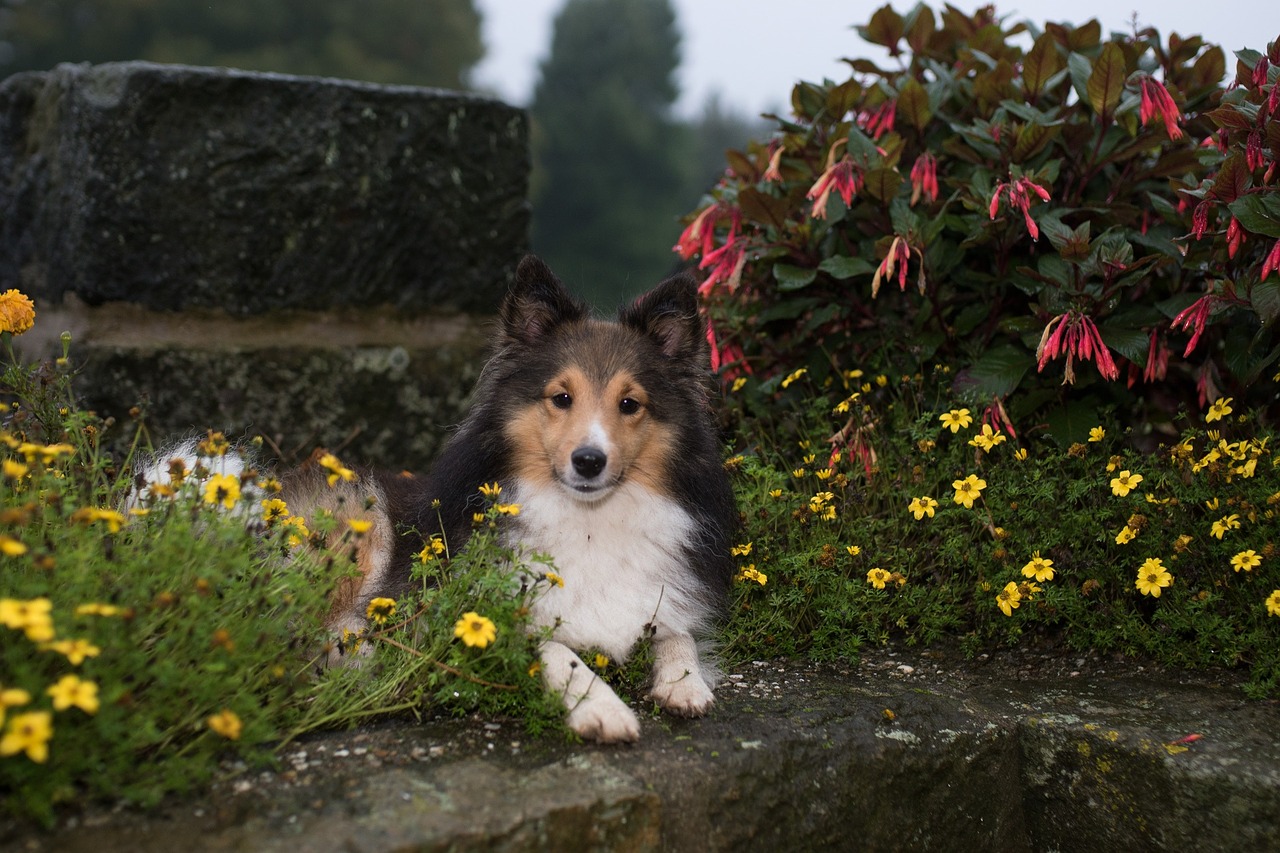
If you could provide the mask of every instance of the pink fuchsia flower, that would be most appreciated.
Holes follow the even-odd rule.
[[[1143,76],[1139,82],[1141,99],[1140,106],[1140,121],[1145,126],[1158,115],[1162,119],[1170,140],[1179,140],[1184,134],[1179,125],[1181,114],[1176,104],[1165,86],[1150,76]]]
[[[839,194],[846,207],[850,205],[853,197],[861,189],[863,182],[862,170],[847,153],[838,162],[834,158],[837,148],[848,143],[846,137],[833,143],[828,159],[827,167],[805,196],[814,201],[811,213],[812,218],[822,219],[826,217],[826,209],[830,194],[834,190]]]
[[[887,101],[875,110],[861,112],[858,116],[858,122],[875,140],[879,140],[882,135],[893,130],[896,116],[896,99]]]
[[[722,246],[704,254],[699,269],[712,269],[698,289],[699,294],[705,297],[718,285],[723,284],[732,294],[740,284],[742,271],[746,260],[746,239],[731,235],[730,239]]]
[[[882,280],[893,276],[897,268],[900,290],[905,290],[909,259],[912,250],[904,237],[895,235],[891,244],[889,251],[878,267],[873,277],[872,288],[873,299],[877,296]],[[923,292],[924,283],[922,270],[920,280],[920,287]]]
[[[1228,226],[1226,234],[1229,258],[1234,258],[1245,239],[1245,232],[1237,218],[1233,216]]]
[[[763,174],[762,179],[767,182],[777,181],[781,181],[780,162],[786,146],[780,141],[776,140],[770,143],[771,153],[768,162],[768,166]]]
[[[1277,240],[1264,261],[1260,276],[1260,280],[1265,280],[1273,270],[1280,270],[1280,240]]]
[[[1207,293],[1174,317],[1170,329],[1184,329],[1192,332],[1192,336],[1183,354],[1183,358],[1188,357],[1197,345],[1205,328],[1207,320],[1217,299],[1214,293]]]
[[[1195,208],[1193,214],[1193,220],[1192,235],[1198,240],[1202,238],[1208,227],[1208,216],[1210,204],[1207,200],[1202,200]]]
[[[727,216],[731,222],[727,242],[731,242],[737,235],[741,220],[741,213],[737,208],[726,206],[719,202],[714,202],[699,213],[681,234],[673,250],[683,259],[688,260],[696,254],[701,254],[704,259],[712,250],[715,244],[715,230],[718,223]]]
[[[1049,192],[1025,176],[1010,182],[999,182],[988,206],[990,219],[994,220],[998,212],[1001,194],[1007,194],[1009,206],[1022,212],[1027,229],[1033,240],[1038,240],[1039,229],[1029,213],[1031,193],[1040,197],[1042,201],[1049,201],[1051,197]]]
[[[911,205],[916,204],[922,194],[930,203],[938,198],[939,192],[937,177],[937,159],[931,152],[925,152],[917,158],[911,170],[910,177],[912,188]]]
[[[1074,359],[1093,360],[1100,374],[1110,382],[1119,378],[1119,371],[1095,324],[1090,317],[1075,311],[1069,311],[1052,319],[1045,327],[1037,351],[1038,371],[1042,371],[1049,361],[1065,354],[1064,384],[1075,384]]]
[[[1170,351],[1161,341],[1157,330],[1153,329],[1150,336],[1149,348],[1147,362],[1143,372],[1143,380],[1148,383],[1162,380],[1166,377]]]

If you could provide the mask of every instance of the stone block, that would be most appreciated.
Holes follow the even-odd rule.
[[[154,309],[213,308],[244,316],[273,310],[387,306],[411,315],[440,310],[491,311],[505,290],[508,273],[527,246],[528,129],[524,111],[489,99],[449,91],[126,61],[101,65],[61,65],[51,71],[17,74],[0,83],[0,288],[20,287],[39,302],[59,303],[70,293],[89,305],[123,300]]]

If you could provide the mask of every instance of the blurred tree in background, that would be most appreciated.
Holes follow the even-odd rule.
[[[675,120],[671,110],[678,97],[679,34],[670,0],[568,0],[554,23],[553,41],[531,104],[534,122],[533,246],[572,288],[603,305],[613,293],[644,290],[672,270],[672,259],[667,249],[688,181],[688,129]]]
[[[483,57],[480,16],[471,0],[220,0],[204,4],[183,0],[0,0],[0,77],[21,70],[45,70],[60,62],[98,62],[135,59],[359,79],[377,82],[467,88],[470,69]]]

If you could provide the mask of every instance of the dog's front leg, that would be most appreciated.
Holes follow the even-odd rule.
[[[540,651],[544,681],[551,690],[561,695],[568,710],[567,722],[571,729],[583,738],[604,743],[633,742],[639,739],[639,722],[634,712],[569,648],[561,643],[550,640],[544,643]]]
[[[649,696],[668,712],[682,716],[695,717],[704,715],[714,702],[714,695],[703,670],[694,638],[686,633],[664,633],[660,631],[652,643],[654,657],[653,684]]]

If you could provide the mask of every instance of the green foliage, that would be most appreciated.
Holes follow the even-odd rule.
[[[144,3],[137,0],[4,0],[0,17],[0,38],[12,48],[12,59],[0,71],[44,70],[64,61],[146,60],[359,79],[377,82],[465,88],[470,70],[483,55],[479,16],[471,0],[363,0],[357,4],[340,0],[228,0],[210,4],[168,0]]]
[[[490,503],[464,555],[451,556],[443,542],[418,557],[419,586],[399,602],[381,601],[364,636],[328,637],[321,628],[334,586],[351,574],[352,541],[365,533],[324,513],[305,519],[267,513],[271,481],[249,471],[241,481],[210,472],[227,443],[214,433],[203,446],[204,460],[173,489],[154,489],[125,504],[130,460],[117,464],[99,449],[105,424],[74,407],[67,358],[33,369],[13,362],[0,379],[7,414],[0,438],[0,791],[6,813],[50,821],[59,805],[101,800],[147,804],[206,781],[229,756],[259,765],[305,731],[353,725],[378,714],[434,712],[519,713],[533,731],[555,726],[563,708],[531,670],[540,636],[528,628],[528,601],[549,584],[545,568],[501,547],[496,534],[507,506]],[[324,669],[324,661],[337,641],[361,666]],[[462,618],[491,626],[493,637],[480,637],[454,628]],[[0,321],[10,326],[7,300]]]
[[[1280,458],[1273,453],[1277,436],[1225,399],[1208,412],[1206,425],[1183,422],[1181,438],[1151,454],[1133,451],[1130,434],[1111,417],[1090,425],[1093,439],[1062,449],[1042,435],[1019,444],[954,406],[948,370],[891,382],[851,380],[814,383],[802,375],[780,394],[776,405],[788,410],[803,445],[762,443],[756,452],[730,460],[745,521],[731,618],[724,632],[724,650],[734,661],[780,655],[830,659],[855,657],[863,643],[957,644],[970,652],[1053,637],[1073,649],[1124,653],[1183,667],[1223,666],[1249,669],[1253,695],[1274,695],[1280,688]],[[1159,559],[1171,580],[1158,597],[1142,593],[1136,582],[1150,559]],[[825,439],[847,418],[843,400],[855,417],[845,454],[830,460]],[[970,508],[956,501],[958,485],[973,475],[980,488]],[[1053,577],[1037,579],[1027,569],[1036,557],[1049,562]],[[1002,591],[1011,602],[1007,616],[998,603]]]
[[[1224,55],[1198,38],[1162,40],[1154,29],[1103,38],[1099,24],[1006,27],[988,6],[969,16],[950,6],[939,16],[922,4],[903,16],[884,6],[859,33],[902,61],[894,70],[857,58],[849,80],[798,84],[792,93],[792,118],[777,118],[774,138],[728,157],[730,170],[680,238],[678,250],[708,272],[703,285],[722,363],[730,377],[749,371],[767,379],[805,366],[819,380],[854,365],[892,376],[910,375],[939,362],[955,367],[954,390],[971,404],[991,408],[1006,424],[1047,423],[1063,445],[1075,439],[1100,405],[1115,406],[1135,423],[1167,432],[1179,406],[1197,406],[1226,392],[1275,415],[1276,312],[1275,171],[1274,114],[1276,67],[1254,52],[1240,54],[1239,89],[1223,94]],[[751,414],[771,418],[766,399]]]
[[[649,287],[669,272],[669,227],[690,199],[684,156],[691,142],[687,130],[670,115],[678,94],[675,72],[679,62],[679,33],[669,0],[569,0],[555,20],[552,44],[532,103],[535,180],[532,189],[534,247],[579,293],[598,300],[625,287]]]

